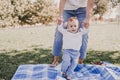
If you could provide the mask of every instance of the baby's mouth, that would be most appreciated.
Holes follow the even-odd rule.
[[[77,30],[73,30],[71,31],[75,31]]]

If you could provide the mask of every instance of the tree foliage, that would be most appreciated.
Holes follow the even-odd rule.
[[[119,2],[120,4],[120,0],[96,0],[94,1],[95,5],[95,6],[93,10],[93,14],[96,15],[94,14],[99,14],[101,17],[108,9],[108,5],[111,1],[112,5],[112,7],[118,6],[117,5]]]
[[[30,24],[42,23],[43,24],[49,24],[50,22],[54,22],[57,15],[58,9],[54,3],[53,4],[53,0],[33,0],[35,1],[31,0],[0,0],[0,27],[13,26],[19,25]],[[120,0],[95,0],[95,6],[93,10],[93,14],[99,14],[101,16],[106,12],[108,8],[107,7],[108,3],[112,1],[113,7],[117,5],[120,1]]]
[[[55,3],[54,5],[53,0],[34,0],[34,2],[31,1],[33,0],[0,0],[0,5],[1,3],[0,10],[0,27],[13,26],[17,25],[21,24],[19,25],[30,24],[37,24],[35,23],[50,24],[48,23],[53,22],[57,14],[58,13],[56,13],[58,9],[57,10]]]
[[[115,7],[119,2],[120,4],[120,0],[110,0],[111,3],[112,1],[112,7]]]
[[[95,6],[93,10],[95,12],[92,14],[98,14],[102,16],[107,10],[107,8],[108,0],[95,0]]]

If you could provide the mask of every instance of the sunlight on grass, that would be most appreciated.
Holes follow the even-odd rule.
[[[36,63],[32,60],[29,60],[30,65],[32,63]]]
[[[40,26],[42,27],[30,28],[26,28],[14,29],[10,29],[0,30],[0,38],[1,36],[0,41],[0,46],[1,46],[0,50],[5,50],[3,49],[8,50],[19,50],[26,49],[35,45],[36,45],[47,48],[52,46],[53,42],[54,32],[55,27],[44,27]]]
[[[44,58],[48,55],[44,55],[44,54],[40,56],[40,58]]]
[[[115,53],[109,57],[113,58],[111,59],[116,59],[120,58],[120,53]]]
[[[18,50],[29,49],[29,48],[38,46],[42,48],[52,48],[53,44],[54,36],[56,25],[48,26],[42,26],[42,25],[38,27],[26,28],[22,27],[24,28],[10,29],[0,29],[0,45],[1,49],[0,47],[0,52],[2,51],[9,50],[7,51],[12,50]],[[120,27],[116,25],[118,24],[113,23],[109,23],[105,22],[106,23],[100,23],[96,24],[92,23],[90,26],[89,38],[88,45],[88,49],[97,50],[104,50],[102,51],[106,50],[113,51],[120,50],[120,36],[119,38],[120,31]]]

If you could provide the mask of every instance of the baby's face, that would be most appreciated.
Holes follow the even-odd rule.
[[[69,32],[73,33],[77,33],[78,31],[79,26],[78,23],[79,25],[78,21],[73,21],[75,20],[72,21],[68,21],[67,28]]]

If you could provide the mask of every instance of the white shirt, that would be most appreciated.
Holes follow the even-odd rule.
[[[66,1],[65,5],[64,10],[75,10],[81,7],[87,7],[87,1],[89,0],[66,0]]]
[[[63,25],[63,24],[59,26],[58,25],[58,29],[63,35],[63,48],[65,49],[69,49],[80,50],[80,48],[82,44],[82,35],[88,33],[88,30],[87,29],[85,30],[81,28],[80,29],[77,33],[72,33],[67,31],[67,29],[64,29],[62,25]]]

